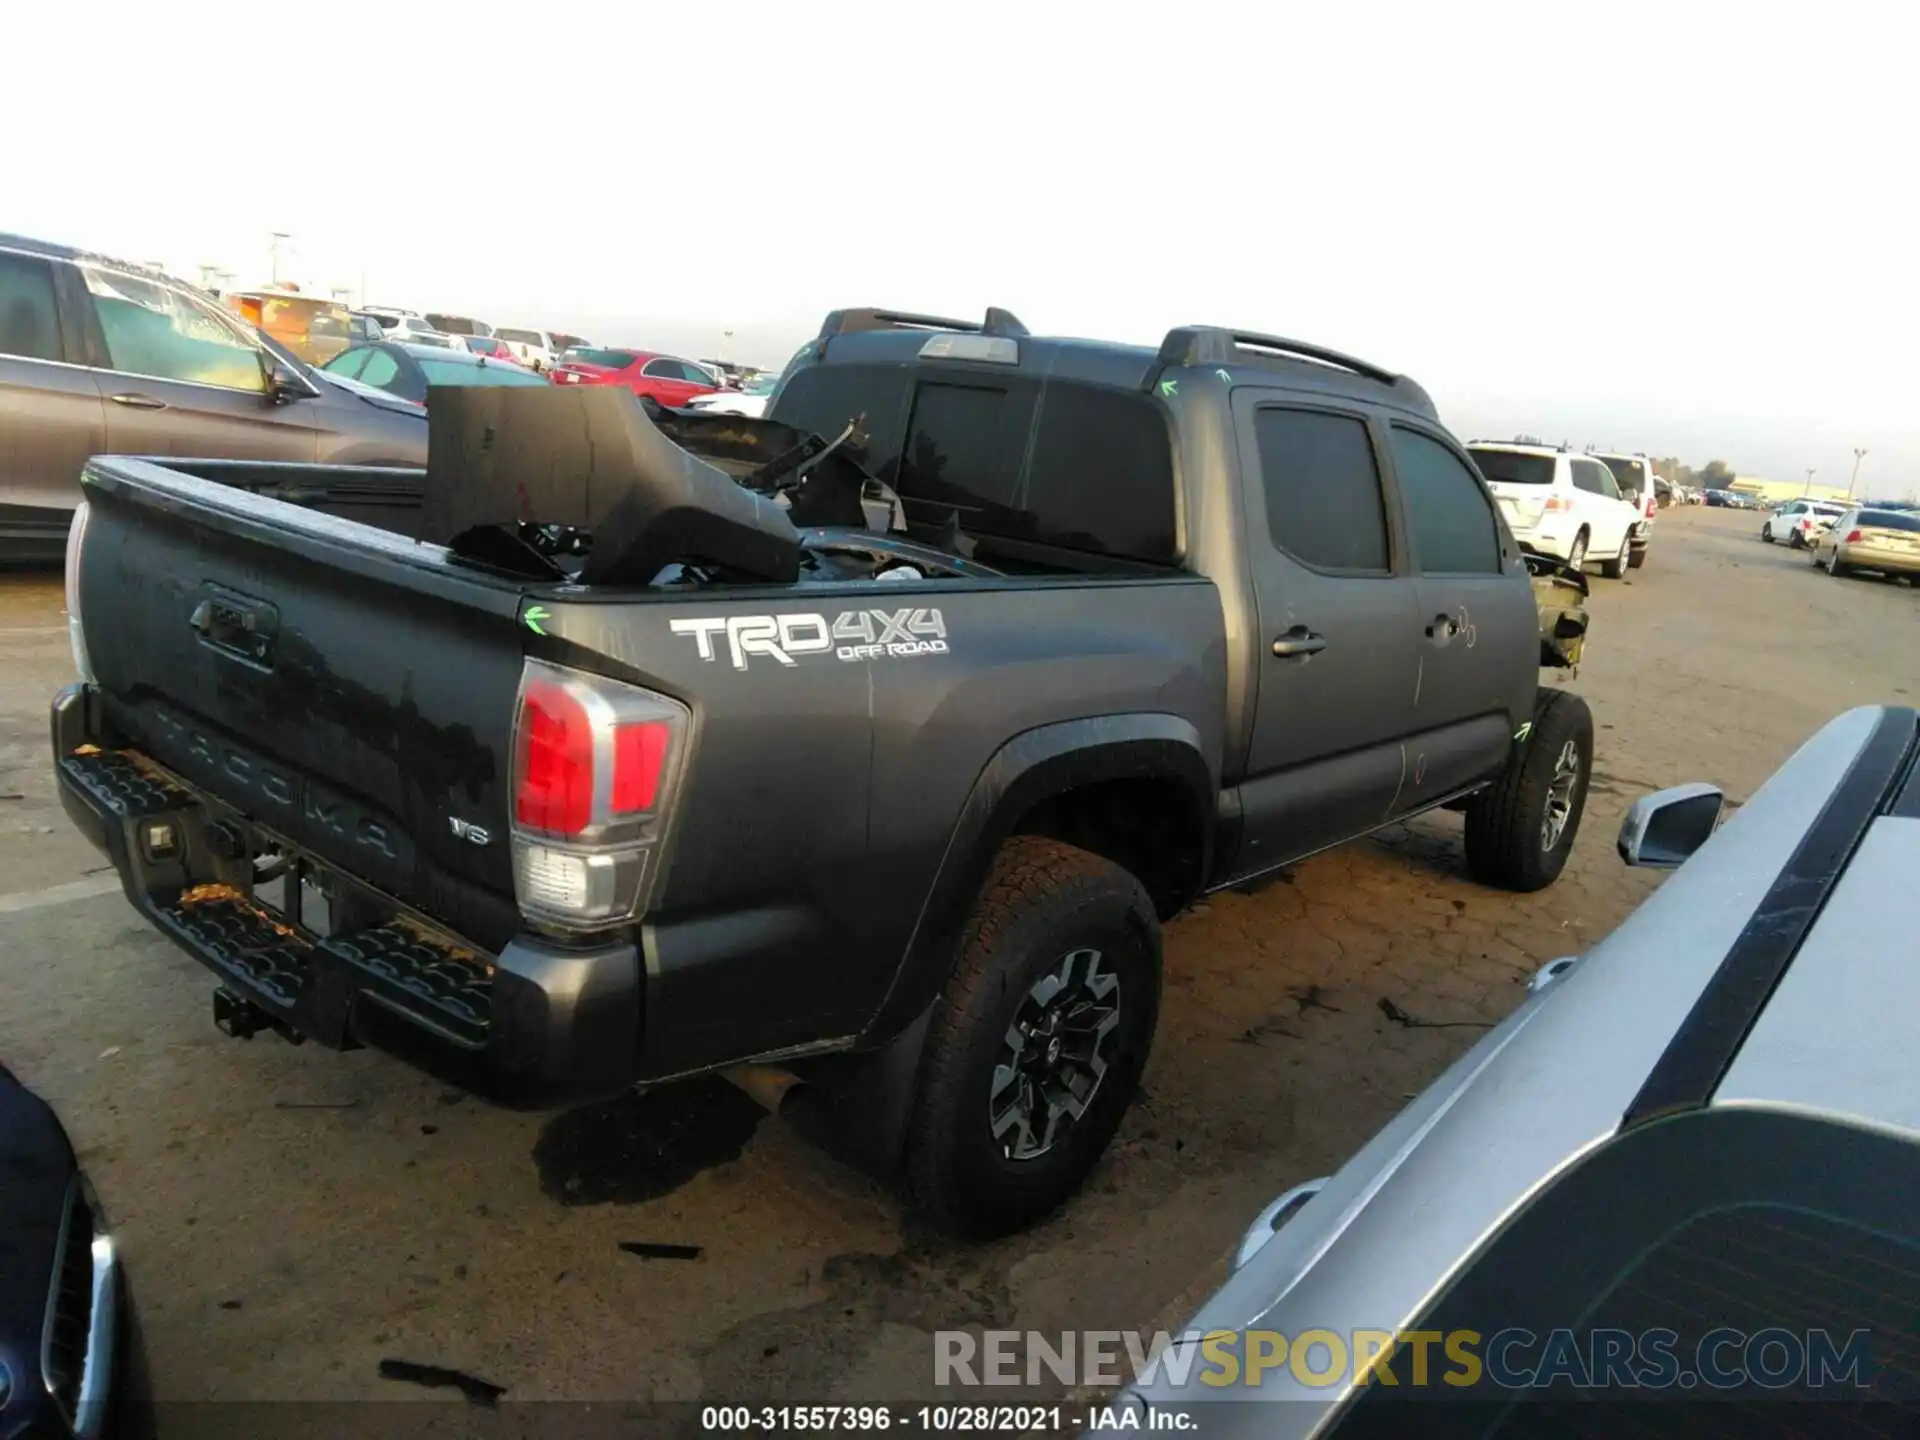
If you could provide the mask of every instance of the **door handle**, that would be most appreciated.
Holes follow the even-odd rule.
[[[159,410],[167,408],[166,402],[144,394],[130,392],[115,394],[108,396],[113,402],[133,409]]]
[[[1273,641],[1272,652],[1278,658],[1302,658],[1324,650],[1328,643],[1325,637],[1307,630],[1304,626],[1296,626]]]

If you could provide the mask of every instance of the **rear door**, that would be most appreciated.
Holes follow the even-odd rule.
[[[55,547],[62,538],[79,497],[78,475],[87,458],[105,447],[103,403],[92,372],[70,361],[80,358],[64,339],[55,263],[38,256],[0,249],[0,548]]]
[[[1328,407],[1277,391],[1237,389],[1233,397],[1248,552],[1257,610],[1255,714],[1240,793],[1243,837],[1236,868],[1242,875],[1258,872],[1370,829],[1387,818],[1402,780],[1402,738],[1412,713],[1418,664],[1417,585],[1409,572],[1395,506],[1386,490],[1379,433],[1361,410]]]
[[[316,425],[300,402],[277,403],[268,396],[261,351],[230,316],[192,294],[148,277],[85,265],[79,267],[89,295],[89,320],[105,407],[107,449],[112,453],[313,461],[317,452]]]
[[[1400,812],[1421,809],[1496,773],[1506,761],[1518,715],[1529,713],[1538,670],[1538,614],[1530,580],[1516,546],[1499,521],[1495,504],[1459,450],[1440,432],[1397,420],[1388,427],[1393,469],[1418,578],[1419,610],[1418,672],[1405,778],[1395,805]]]
[[[1610,472],[1597,461],[1575,458],[1570,461],[1570,471],[1577,494],[1578,514],[1589,530],[1588,556],[1593,560],[1612,560],[1619,552],[1638,513],[1622,499]]]

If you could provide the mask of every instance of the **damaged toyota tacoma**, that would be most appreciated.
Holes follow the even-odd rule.
[[[1466,867],[1487,884],[1533,891],[1558,877],[1578,829],[1592,760],[1593,722],[1577,695],[1539,684],[1539,667],[1576,664],[1586,628],[1583,580],[1523,554],[1425,392],[1408,378],[1313,345],[1219,328],[1177,328],[1156,348],[1037,338],[1002,310],[977,324],[863,309],[836,313],[784,371],[766,420],[666,411],[618,390],[433,390],[426,471],[105,457],[88,464],[66,564],[71,635],[81,678],[52,704],[53,755],[68,814],[113,861],[133,906],[214,973],[220,1027],[344,1049],[369,1044],[501,1104],[554,1107],[749,1063],[805,1080],[829,1142],[894,1179],[943,1227],[980,1236],[1025,1225],[1069,1196],[1105,1149],[1139,1085],[1160,1005],[1161,924],[1199,896],[1437,806],[1464,810]]]

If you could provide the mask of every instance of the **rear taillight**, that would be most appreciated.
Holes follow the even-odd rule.
[[[75,510],[70,526],[65,557],[65,603],[70,644],[78,676],[84,683],[95,684],[95,676],[88,653],[80,609],[80,568],[90,508],[83,499]]]
[[[1651,519],[1654,515],[1657,507],[1657,497],[1650,493],[1646,498],[1644,505],[1644,516]]]
[[[1573,508],[1571,498],[1554,495],[1550,495],[1546,500],[1544,507],[1546,513],[1561,511],[1569,511]]]
[[[563,930],[595,929],[623,922],[644,911],[658,868],[658,855],[692,731],[690,712],[674,699],[634,686],[530,659],[523,670],[514,738],[513,785],[513,856],[516,893],[521,911],[530,919]]]
[[[1850,544],[1858,544],[1863,542],[1863,532],[1859,529],[1853,529],[1847,535],[1843,543]]]

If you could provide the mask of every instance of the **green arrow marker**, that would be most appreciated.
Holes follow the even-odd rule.
[[[532,605],[524,612],[522,617],[525,624],[534,634],[544,637],[549,633],[542,626],[541,622],[550,618],[550,613],[544,606]]]
[[[1231,383],[1232,378],[1229,372],[1224,369],[1216,369],[1216,374],[1218,378],[1227,383]]]
[[[1163,396],[1174,397],[1177,393],[1177,382],[1172,379],[1164,379],[1159,383],[1159,388]]]

